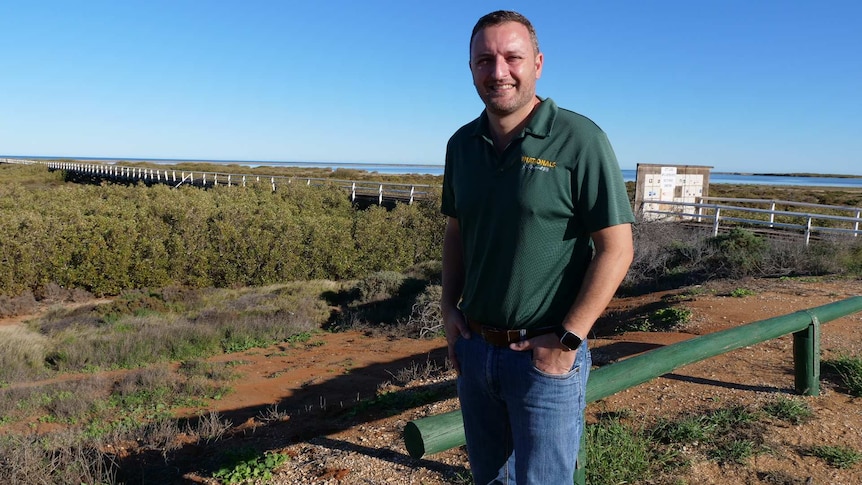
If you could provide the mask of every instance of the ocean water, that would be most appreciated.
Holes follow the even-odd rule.
[[[127,162],[146,162],[170,165],[185,162],[205,163],[217,165],[242,165],[252,167],[266,166],[281,167],[301,167],[360,170],[385,174],[415,174],[443,175],[443,164],[401,164],[330,162],[263,161],[220,160],[156,159],[124,158],[126,159],[67,157],[66,160],[72,159],[84,162],[118,163]],[[728,173],[712,171],[710,175],[710,184],[786,185],[791,186],[809,186],[862,188],[862,178],[848,178],[821,176],[788,176]],[[0,156],[0,158],[20,158],[40,160],[56,160],[62,157],[22,156]],[[623,169],[622,173],[625,181],[636,181],[636,169]]]

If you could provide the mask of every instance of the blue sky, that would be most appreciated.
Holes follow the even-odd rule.
[[[235,1],[149,0],[74,1],[0,0],[0,61],[0,153],[9,155],[442,164],[447,139],[458,127],[476,117],[483,108],[473,88],[467,63],[469,34],[477,18],[493,9],[517,9],[535,24],[546,63],[537,93],[593,119],[607,132],[624,170],[642,163],[712,165],[716,171],[862,173],[862,1],[690,0],[492,2],[480,1]]]

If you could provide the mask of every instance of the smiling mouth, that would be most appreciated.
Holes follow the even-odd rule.
[[[502,94],[511,90],[515,88],[515,84],[502,84],[498,85],[487,86],[487,90],[488,94]]]

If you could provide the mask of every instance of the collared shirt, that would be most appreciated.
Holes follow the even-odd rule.
[[[461,308],[470,318],[490,325],[507,328],[527,328],[560,324],[575,299],[593,252],[589,233],[617,224],[633,222],[634,218],[619,165],[604,132],[587,117],[560,108],[548,97],[535,110],[524,129],[500,155],[493,146],[486,113],[459,129],[448,142],[441,210],[444,214],[458,219],[462,237],[465,277]]]

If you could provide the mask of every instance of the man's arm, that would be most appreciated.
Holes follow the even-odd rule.
[[[464,285],[464,268],[460,226],[456,218],[448,217],[443,244],[442,281],[442,296],[440,305],[448,348],[448,357],[456,371],[461,372],[454,351],[454,344],[459,335],[469,339],[470,334],[463,316],[458,307],[462,294]]]
[[[607,227],[591,234],[595,248],[595,254],[589,265],[581,288],[563,322],[564,327],[582,338],[586,338],[594,323],[607,307],[625,276],[633,258],[633,245],[631,225],[627,223]],[[533,363],[538,369],[551,374],[563,374],[569,371],[574,361],[576,353],[563,348],[556,335],[552,333],[510,345],[510,349],[522,351],[533,349]]]
[[[594,323],[607,307],[624,278],[633,259],[633,242],[631,224],[626,223],[607,227],[591,234],[595,249],[595,254],[589,265],[579,293],[563,322],[564,327],[582,338],[587,338]]]

